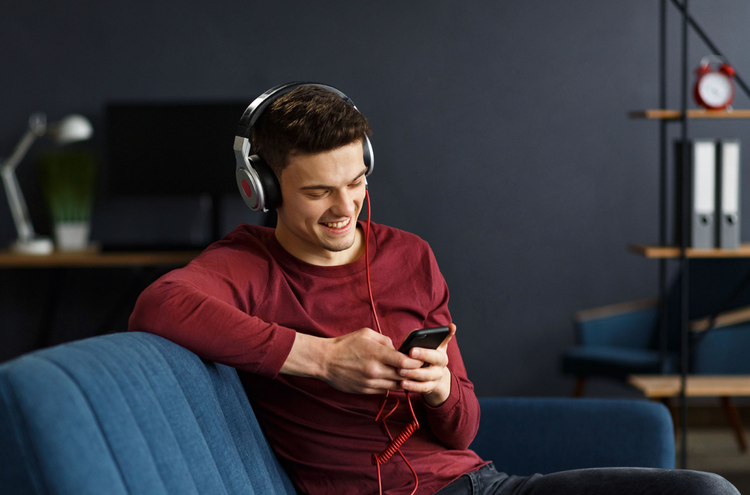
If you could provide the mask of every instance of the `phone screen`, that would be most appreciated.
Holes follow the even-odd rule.
[[[398,351],[408,355],[410,349],[417,347],[431,349],[436,349],[450,333],[450,329],[447,327],[438,327],[434,328],[422,329],[412,331],[404,340]]]

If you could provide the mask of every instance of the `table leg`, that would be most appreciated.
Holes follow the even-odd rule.
[[[56,315],[59,309],[65,278],[65,271],[61,268],[52,268],[49,274],[49,284],[46,299],[43,304],[41,318],[37,332],[37,336],[35,344],[35,349],[39,349],[48,347],[52,344]]]
[[[117,300],[103,317],[102,321],[98,327],[95,335],[102,335],[124,330],[113,327],[125,311],[128,315],[132,311],[134,302],[138,295],[149,285],[167,271],[158,267],[134,267],[130,270],[133,277],[131,282],[127,287],[121,288],[120,294]]]
[[[721,396],[722,405],[733,429],[741,452],[747,452],[747,443],[744,430],[737,407],[730,397]]]
[[[585,390],[586,379],[583,375],[576,378],[575,390],[574,390],[573,397],[578,398],[583,397]]]

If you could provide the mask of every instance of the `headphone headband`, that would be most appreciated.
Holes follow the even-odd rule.
[[[329,85],[311,82],[291,82],[274,87],[268,90],[255,99],[247,108],[241,118],[235,134],[233,147],[236,161],[236,179],[241,194],[246,204],[254,211],[266,211],[281,205],[281,193],[277,178],[268,165],[257,155],[250,156],[252,129],[263,112],[278,98],[301,86],[316,86],[332,92],[339,96],[348,104],[358,111],[352,100],[339,90]],[[372,173],[374,166],[374,154],[369,137],[365,135],[363,139],[363,156],[368,176]]]
[[[301,86],[314,86],[322,88],[335,93],[341,97],[347,103],[356,109],[353,101],[342,92],[334,87],[323,84],[311,82],[289,82],[291,83],[281,84],[266,91],[255,99],[248,107],[243,114],[241,118],[236,132],[236,136],[244,137],[250,139],[252,128],[266,108],[278,98],[287,93]]]

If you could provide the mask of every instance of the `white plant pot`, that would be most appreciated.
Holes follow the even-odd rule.
[[[55,242],[58,250],[63,251],[82,251],[87,249],[89,244],[90,222],[84,221],[80,222],[63,222],[55,224],[54,228],[55,236]]]

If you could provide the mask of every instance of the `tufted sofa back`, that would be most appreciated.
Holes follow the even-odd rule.
[[[201,360],[189,351],[159,337],[143,333],[121,333],[74,342],[26,355],[0,366],[0,492],[19,494],[149,494],[228,494],[294,494],[295,490],[267,444],[234,369]]]

